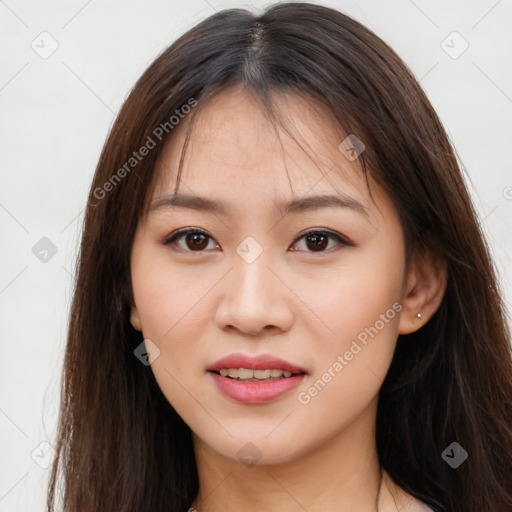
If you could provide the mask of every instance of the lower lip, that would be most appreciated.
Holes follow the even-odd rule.
[[[214,372],[209,372],[220,391],[229,397],[239,402],[247,404],[264,404],[276,400],[287,392],[297,387],[302,381],[306,374],[299,374],[286,378],[282,378],[270,381],[253,382],[248,382],[240,381],[224,377]]]

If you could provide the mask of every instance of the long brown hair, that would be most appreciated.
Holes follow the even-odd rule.
[[[140,333],[131,328],[128,315],[131,298],[130,253],[136,226],[144,214],[158,156],[179,119],[188,114],[193,121],[210,96],[230,86],[242,86],[261,100],[262,108],[273,110],[272,92],[300,94],[319,101],[331,111],[346,134],[354,133],[367,147],[358,160],[366,177],[368,173],[388,192],[400,214],[409,252],[427,247],[438,252],[447,262],[448,280],[443,302],[431,320],[416,332],[398,337],[395,355],[380,392],[377,420],[377,448],[381,465],[399,486],[437,511],[472,512],[510,512],[512,508],[512,371],[510,335],[494,269],[453,149],[435,111],[406,65],[379,37],[349,17],[331,9],[307,3],[279,3],[258,16],[241,9],[223,10],[195,26],[164,51],[141,76],[120,111],[103,149],[90,190],[77,269],[64,366],[58,436],[48,495],[48,510],[83,511],[186,511],[197,495],[198,481],[190,430],[164,397],[149,369],[134,356],[134,349],[143,341]],[[454,441],[468,453],[468,459],[455,470],[440,455]]]

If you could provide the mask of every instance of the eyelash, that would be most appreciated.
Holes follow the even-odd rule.
[[[340,234],[329,230],[321,229],[311,229],[302,233],[293,241],[292,245],[294,245],[303,238],[310,234],[316,234],[325,235],[335,239],[341,245],[349,247],[356,246]],[[205,231],[198,228],[183,228],[169,235],[163,242],[164,245],[170,245],[177,241],[180,238],[188,234],[201,234],[206,236],[212,240],[215,240]],[[302,251],[312,254],[318,254],[330,252],[333,248],[328,248],[330,249],[319,251]],[[205,249],[197,251],[193,251],[188,249],[184,249],[185,252],[196,253],[201,253],[208,251]]]

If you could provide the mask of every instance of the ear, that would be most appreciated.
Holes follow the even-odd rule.
[[[142,331],[142,327],[140,317],[136,306],[132,304],[130,307],[130,322],[135,330]]]
[[[447,264],[440,254],[429,248],[422,246],[415,250],[412,256],[402,293],[402,309],[398,329],[400,334],[408,334],[417,330],[425,324],[434,314],[440,305],[446,289],[447,277]],[[421,313],[421,319],[416,315]]]

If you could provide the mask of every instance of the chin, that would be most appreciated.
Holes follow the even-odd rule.
[[[301,453],[308,451],[303,447],[298,446],[296,440],[296,436],[282,432],[278,435],[272,434],[268,437],[260,431],[251,436],[251,431],[246,429],[244,435],[237,435],[233,433],[234,437],[232,438],[227,435],[222,439],[216,438],[214,439],[202,438],[202,442],[206,443],[212,449],[222,456],[233,461],[240,463],[248,467],[252,467],[255,465],[277,465],[287,463],[301,456]]]

